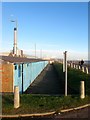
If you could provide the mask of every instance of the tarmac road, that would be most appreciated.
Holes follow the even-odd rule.
[[[59,79],[57,73],[54,68],[52,64],[51,66],[50,63],[42,72],[35,80],[30,86],[25,93],[36,94],[50,94],[51,95],[56,94],[54,95],[58,94],[61,95],[59,94],[64,94],[64,88],[63,90]]]

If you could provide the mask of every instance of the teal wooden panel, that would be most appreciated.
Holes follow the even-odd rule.
[[[21,64],[16,64],[14,67],[17,69],[14,69],[14,86],[17,86],[15,85],[19,86],[19,89],[21,93],[22,91],[22,79],[23,81],[23,91],[25,91],[35,79],[41,72],[46,66],[48,63],[48,61],[41,61],[39,62],[27,63],[23,63],[23,65]],[[23,77],[22,74],[22,65],[23,67]]]
[[[22,89],[22,64],[15,64],[14,67],[14,86],[19,86],[19,90],[21,93]]]
[[[24,64],[23,69],[23,76],[24,74],[23,83],[24,86],[23,87],[24,89],[23,90],[25,91],[35,79],[41,72],[46,66],[48,63],[48,61],[42,61],[40,62],[28,63],[28,67],[27,64]]]

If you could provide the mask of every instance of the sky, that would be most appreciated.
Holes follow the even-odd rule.
[[[2,47],[0,51],[5,52],[9,51],[13,49],[13,40],[14,36],[13,34],[13,30],[16,25],[16,24],[9,21],[13,20],[17,20],[18,26],[18,48],[23,50],[24,52],[25,53],[31,55],[35,55],[35,44],[36,46],[36,55],[39,57],[63,58],[63,52],[68,50],[67,55],[68,53],[68,59],[88,59],[88,3],[86,2],[3,2],[2,5]]]

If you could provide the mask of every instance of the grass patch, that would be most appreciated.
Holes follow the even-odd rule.
[[[72,94],[77,94],[75,93],[79,94],[80,88],[80,81],[85,81],[85,87],[86,95],[90,95],[90,74],[83,73],[82,71],[78,70],[68,67],[67,72],[67,80],[69,89],[68,90],[69,95],[70,94],[74,93]],[[63,65],[59,63],[54,63],[54,66],[57,72],[59,77],[62,84],[64,85],[65,83],[64,84],[65,80],[63,70]]]
[[[56,63],[54,63],[54,66],[57,72],[60,79],[60,88],[61,86],[63,90],[63,94],[60,96],[52,96],[48,95],[48,96],[41,95],[21,94],[20,97],[20,107],[18,109],[14,109],[14,104],[13,106],[14,101],[13,98],[14,98],[13,94],[3,94],[2,99],[2,110],[3,114],[23,114],[38,113],[54,111],[57,111],[62,109],[71,108],[87,104],[88,103],[90,103],[90,87],[89,89],[90,81],[90,75],[88,75],[78,70],[74,69],[72,69],[68,67],[68,92],[69,94],[66,98],[64,95],[64,73],[62,72],[62,68],[63,68],[62,64]],[[80,81],[83,80],[85,81],[86,95],[85,99],[80,99],[79,91],[80,87]],[[78,94],[75,94],[76,93]]]
[[[87,104],[90,99],[90,97],[86,96],[86,98],[82,100],[77,96],[66,96],[68,97],[62,96],[44,96],[38,95],[22,94],[24,95],[20,95],[20,108],[16,109],[13,108],[13,95],[3,95],[2,101],[3,99],[3,103],[2,107],[3,106],[2,110],[3,114],[22,114],[35,113],[39,113],[53,111],[55,110],[56,112],[59,108],[60,111],[60,109],[69,108],[75,107],[81,105]]]

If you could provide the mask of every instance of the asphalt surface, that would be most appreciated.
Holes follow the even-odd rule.
[[[62,87],[60,83],[60,81],[58,77],[57,73],[54,68],[52,64],[51,66],[50,63],[45,69],[35,80],[30,86],[27,90],[26,93],[35,94],[51,94],[49,95],[54,94],[60,94],[64,93],[62,89]]]

